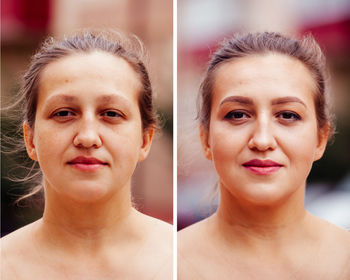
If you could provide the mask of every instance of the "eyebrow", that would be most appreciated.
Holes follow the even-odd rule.
[[[221,106],[226,103],[239,103],[247,105],[252,105],[254,104],[253,99],[247,97],[239,96],[229,96],[220,102],[220,106]],[[292,96],[287,96],[285,97],[277,98],[272,101],[271,104],[274,105],[278,105],[287,103],[291,103],[296,102],[302,104],[305,108],[307,107],[305,103],[300,99],[296,97]]]
[[[114,94],[101,94],[97,99],[98,102],[108,104],[106,103],[118,102],[126,105],[130,104],[128,100],[122,96]],[[59,94],[49,98],[47,101],[48,104],[50,104],[58,102],[68,102],[66,103],[76,102],[79,98],[73,95],[63,94]]]
[[[251,105],[253,104],[253,100],[251,98],[240,96],[230,96],[221,101],[220,106],[221,106],[226,103],[240,103],[244,104]]]
[[[127,105],[131,102],[124,97],[119,95],[113,94],[103,94],[97,98],[98,102],[104,103],[119,102],[124,104]]]
[[[63,94],[58,94],[60,95],[55,95],[49,98],[46,103],[50,103],[48,104],[55,102],[73,102],[77,100],[77,97],[75,96]]]
[[[305,103],[303,101],[296,97],[290,96],[286,96],[288,97],[284,97],[278,98],[272,101],[272,105],[277,105],[281,104],[290,103],[296,102],[302,104],[305,108],[307,107]]]

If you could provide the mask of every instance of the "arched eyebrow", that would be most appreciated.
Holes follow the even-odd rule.
[[[220,106],[224,105],[223,104],[232,102],[235,103],[239,103],[247,105],[252,105],[254,104],[253,99],[247,97],[239,96],[229,96],[220,102]],[[271,104],[274,105],[278,105],[288,103],[292,103],[296,102],[302,104],[305,108],[307,107],[305,103],[300,99],[296,97],[292,96],[287,96],[285,97],[277,98],[273,100],[272,100]]]

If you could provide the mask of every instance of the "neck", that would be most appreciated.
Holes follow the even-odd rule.
[[[115,193],[110,197],[92,202],[80,202],[65,196],[63,197],[54,190],[48,187],[45,191],[45,206],[44,213],[41,225],[41,238],[60,247],[72,250],[97,250],[109,244],[110,240],[118,240],[118,238],[123,238],[127,235],[131,238],[130,232],[132,225],[129,218],[134,216],[135,211],[132,207],[130,197],[130,188],[126,186]]]
[[[217,213],[213,218],[218,225],[221,232],[227,239],[248,244],[257,243],[261,241],[266,242],[280,242],[297,235],[300,230],[305,229],[305,221],[307,218],[307,213],[304,208],[304,187],[301,187],[295,192],[283,200],[266,205],[256,204],[238,199],[229,192],[226,187],[221,185],[220,190],[221,198],[219,207]]]

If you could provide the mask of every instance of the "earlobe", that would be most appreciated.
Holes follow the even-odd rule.
[[[153,128],[149,128],[144,131],[143,132],[142,139],[142,143],[138,161],[140,162],[147,158],[147,157],[149,153],[153,138],[154,134],[154,128],[152,127]]]
[[[200,133],[200,137],[203,151],[204,155],[208,160],[212,160],[212,156],[211,149],[209,143],[209,133],[208,129],[206,129],[201,123],[199,127]]]
[[[328,123],[325,127],[320,130],[319,134],[318,145],[316,149],[315,157],[314,161],[321,159],[325,151],[327,145],[329,133],[330,131],[330,124]]]
[[[31,159],[36,161],[38,160],[34,143],[34,137],[33,130],[30,126],[26,120],[23,124],[23,128],[24,138],[26,148],[28,155]]]

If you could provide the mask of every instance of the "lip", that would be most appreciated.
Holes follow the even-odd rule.
[[[79,156],[69,161],[68,164],[69,165],[74,168],[82,171],[91,172],[96,171],[101,168],[109,164],[94,157],[91,157]]]
[[[249,161],[242,164],[243,166],[244,167],[253,173],[259,175],[269,175],[278,171],[283,165],[268,159],[266,160],[254,159]]]

